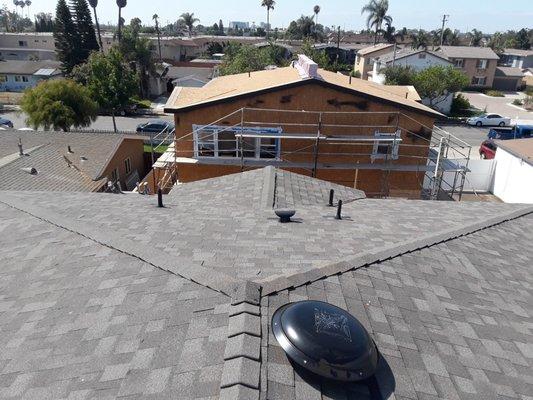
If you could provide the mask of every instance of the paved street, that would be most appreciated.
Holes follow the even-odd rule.
[[[512,105],[513,100],[524,97],[524,93],[516,94],[506,94],[506,97],[491,97],[481,93],[468,92],[462,94],[470,101],[471,105],[481,110],[486,110],[488,112],[501,114],[512,119],[525,120],[533,120],[533,113]]]
[[[117,128],[122,131],[135,131],[138,124],[154,119],[162,119],[173,122],[173,117],[170,115],[163,115],[159,116],[149,116],[127,117],[116,117],[117,124]],[[25,118],[24,114],[21,112],[12,111],[10,112],[4,112],[0,113],[1,117],[9,119],[13,122],[15,129],[26,127]],[[112,118],[109,116],[101,116],[87,129],[104,130],[113,130]]]

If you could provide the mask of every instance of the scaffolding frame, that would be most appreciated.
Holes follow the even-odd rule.
[[[162,176],[156,181],[154,170],[154,187],[167,191],[174,185],[179,182],[177,166],[180,152],[175,145],[181,142],[190,141],[195,146],[194,138],[199,131],[218,128],[217,133],[234,132],[235,140],[216,140],[220,143],[226,141],[235,143],[235,148],[225,149],[225,153],[235,151],[235,157],[196,157],[205,164],[240,165],[241,171],[266,165],[281,167],[300,168],[308,171],[315,178],[319,169],[348,169],[355,170],[355,185],[359,170],[382,170],[381,194],[387,196],[390,190],[390,174],[394,171],[407,171],[423,173],[425,178],[419,184],[424,198],[437,199],[443,192],[453,197],[458,194],[458,201],[462,198],[472,147],[465,142],[439,127],[429,127],[400,111],[363,111],[351,112],[347,111],[329,112],[268,109],[244,107],[206,125],[198,126],[186,135],[175,137],[175,131],[155,135],[151,140],[153,166],[162,172]],[[309,141],[310,144],[289,152],[281,152],[280,159],[253,159],[245,157],[244,138],[261,138]],[[372,158],[374,152],[329,153],[321,149],[321,144],[334,144],[356,148],[360,146],[367,147],[371,144],[391,144],[381,162],[377,163]],[[364,124],[328,123],[324,117],[344,114],[352,118],[367,115],[382,117],[388,116],[388,123]],[[396,146],[400,148],[429,148],[429,155],[425,157],[402,154],[398,156],[403,159],[411,159],[418,162],[407,165],[396,163],[391,151]],[[339,156],[370,157],[371,163],[363,163],[359,160],[349,163],[322,163],[318,160],[324,155]],[[262,121],[246,118],[249,112],[265,114],[274,113],[290,115],[289,121],[268,120]],[[161,145],[154,146],[155,141],[160,139],[163,134],[165,139],[173,141],[161,158],[155,162],[154,153]],[[401,122],[402,117],[414,122],[431,134],[429,139],[403,126]],[[311,163],[294,162],[288,159],[292,154],[311,155]],[[257,126],[273,126],[281,128],[279,134],[272,133],[262,134],[256,130]],[[401,137],[402,132],[424,141],[424,145],[404,143]],[[309,117],[316,117],[316,123],[294,123],[294,114]],[[451,162],[448,158],[450,151],[467,160],[464,166]],[[379,137],[354,133],[359,130],[374,130],[374,136],[377,132],[395,136]],[[323,132],[330,129],[352,130],[351,134],[332,135]],[[455,174],[452,185],[442,180],[446,172]],[[306,133],[286,133],[282,127],[304,129]],[[424,189],[424,183],[427,179],[430,183],[430,190]],[[231,119],[235,121],[225,126],[218,125]]]

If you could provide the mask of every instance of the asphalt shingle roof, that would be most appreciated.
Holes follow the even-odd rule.
[[[348,310],[366,326],[384,357],[375,382],[384,399],[476,399],[509,398],[527,399],[533,388],[533,248],[529,245],[533,230],[533,207],[525,205],[356,199],[358,191],[338,192],[346,201],[343,221],[334,220],[335,210],[323,203],[328,191],[321,182],[268,168],[179,186],[164,198],[165,208],[158,208],[152,196],[87,193],[0,192],[0,258],[3,262],[0,272],[0,396],[66,398],[115,398],[326,399],[372,398],[366,386],[324,383],[294,370],[270,332],[269,323],[273,310],[291,300],[322,299]],[[274,195],[298,209],[294,224],[280,224],[273,215]]]
[[[0,74],[16,74],[31,75],[41,69],[52,69],[57,71],[54,73],[60,74],[61,63],[57,61],[46,60],[38,61],[5,60],[0,60]]]
[[[499,59],[498,55],[489,47],[460,46],[441,46],[440,49],[445,56],[449,58],[456,58],[479,59]]]
[[[130,137],[118,134],[67,133],[53,132],[10,131],[0,131],[0,190],[96,191],[105,183],[101,176],[103,170],[125,137]],[[22,168],[34,168],[39,172],[35,175],[28,174]],[[24,156],[19,157],[18,139],[22,141]],[[69,145],[72,152],[67,151]]]

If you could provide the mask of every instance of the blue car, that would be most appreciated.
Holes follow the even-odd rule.
[[[9,120],[4,118],[0,118],[0,126],[12,128],[14,127],[13,122]]]
[[[533,137],[533,125],[517,125],[510,128],[494,128],[489,131],[488,138],[490,139],[505,140],[516,139],[529,138]]]

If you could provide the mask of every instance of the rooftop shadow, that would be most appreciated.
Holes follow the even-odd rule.
[[[311,386],[320,391],[329,398],[336,400],[355,399],[384,400],[389,399],[394,392],[396,383],[391,369],[385,358],[380,354],[378,365],[375,375],[367,380],[354,383],[339,382],[321,377],[305,369],[290,359],[289,360],[297,375],[303,380]]]

